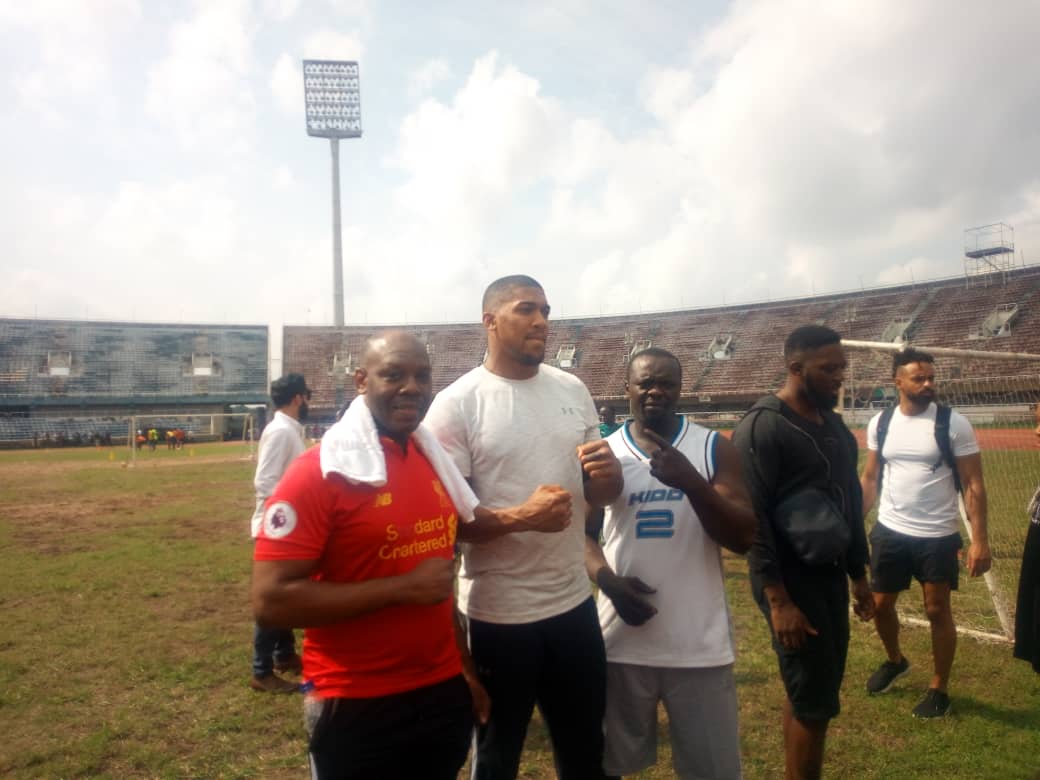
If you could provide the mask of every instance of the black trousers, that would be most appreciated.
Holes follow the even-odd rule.
[[[455,780],[466,759],[472,734],[472,701],[468,686],[460,675],[446,681],[415,690],[383,697],[360,699],[333,698],[326,700],[310,741],[310,754],[313,776],[317,780],[414,780],[419,777],[434,780]]]
[[[492,703],[490,722],[478,728],[472,777],[481,780],[511,780],[517,776],[522,749],[533,708],[537,704],[549,728],[559,780],[586,780],[603,777],[603,720],[605,709],[606,657],[595,604],[591,598],[564,614],[526,624],[497,624],[469,619],[471,652]]]

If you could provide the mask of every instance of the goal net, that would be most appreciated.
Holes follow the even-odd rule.
[[[249,413],[195,413],[191,414],[161,414],[139,415],[128,418],[128,446],[131,451],[130,463],[135,464],[142,455],[150,456],[156,453],[173,451],[193,455],[198,451],[217,452],[244,459],[256,459],[256,440],[253,415]]]
[[[915,348],[934,355],[939,400],[964,415],[972,423],[982,451],[983,471],[988,501],[988,537],[993,559],[992,571],[982,578],[970,578],[962,566],[958,590],[953,597],[953,610],[959,631],[1001,641],[1013,638],[1016,597],[1023,545],[1028,525],[1026,506],[1040,480],[1040,440],[1036,439],[1034,410],[1040,395],[1040,355],[930,347],[914,344]],[[891,375],[892,354],[904,345],[845,341],[848,363],[843,409],[844,419],[860,440],[863,458],[866,452],[866,427],[871,417],[897,401]],[[901,613],[908,622],[924,621],[921,590],[915,586],[898,600]],[[961,511],[965,558],[971,534],[961,502]],[[873,510],[867,521],[869,530],[876,514]]]

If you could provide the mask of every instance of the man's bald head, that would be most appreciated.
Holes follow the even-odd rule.
[[[416,352],[427,356],[426,348],[422,341],[412,333],[400,330],[389,330],[370,336],[365,342],[365,347],[360,360],[360,367],[367,369],[373,361],[380,360],[388,353]]]
[[[423,419],[432,399],[432,371],[425,345],[413,334],[402,331],[387,331],[368,338],[359,368],[355,371],[355,383],[358,393],[362,395],[381,433],[404,445]]]

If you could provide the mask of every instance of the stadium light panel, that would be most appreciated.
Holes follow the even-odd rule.
[[[306,123],[308,135],[326,138],[359,138],[362,134],[358,62],[354,61],[304,60],[303,67]]]

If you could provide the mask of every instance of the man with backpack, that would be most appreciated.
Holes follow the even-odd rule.
[[[957,590],[961,539],[958,529],[958,492],[962,493],[972,536],[965,563],[970,577],[988,572],[992,561],[987,536],[987,505],[980,450],[972,427],[963,415],[937,403],[934,358],[929,354],[910,348],[894,354],[893,375],[900,402],[871,419],[867,431],[868,456],[861,478],[864,517],[878,498],[878,518],[870,534],[872,585],[875,603],[875,624],[888,657],[866,683],[869,694],[882,694],[911,667],[899,649],[899,621],[895,608],[900,591],[909,589],[911,576],[921,582],[925,609],[931,628],[934,673],[925,696],[912,711],[914,718],[933,718],[948,715],[950,704],[947,687],[956,647],[956,629],[951,610],[951,590]]]

